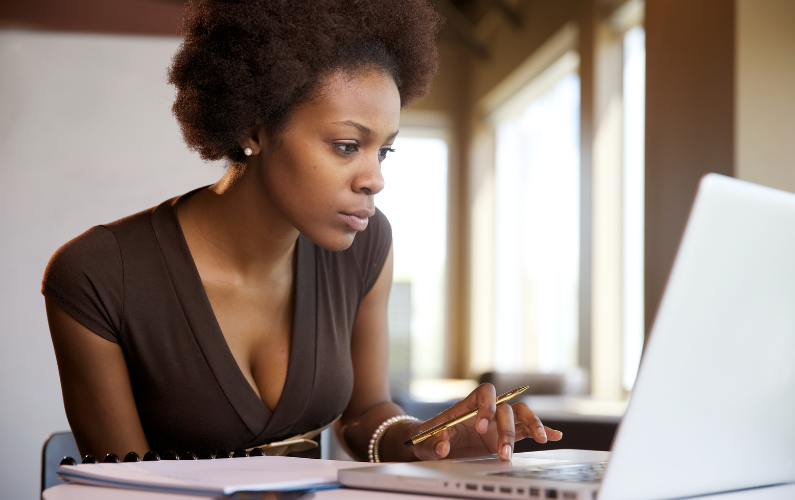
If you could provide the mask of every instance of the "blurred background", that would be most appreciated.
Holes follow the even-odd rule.
[[[634,383],[643,348],[701,175],[716,172],[795,192],[795,1],[777,0],[433,0],[447,22],[439,36],[440,69],[429,95],[402,113],[400,138],[383,168],[387,189],[375,199],[390,220],[394,230],[395,278],[390,305],[390,373],[394,398],[409,412],[426,419],[485,380],[503,390],[530,383],[526,399],[545,421],[564,431],[567,447],[608,449]],[[184,146],[170,108],[175,93],[165,82],[165,72],[178,45],[183,3],[179,0],[3,0],[0,6],[0,262],[0,481],[3,498],[30,499],[39,497],[41,448],[48,433],[68,429],[40,289],[44,267],[57,247],[92,226],[128,215],[222,177],[225,165],[204,163]],[[328,435],[324,455],[342,457]]]

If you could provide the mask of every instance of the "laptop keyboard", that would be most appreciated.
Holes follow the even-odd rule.
[[[521,478],[524,479],[537,479],[583,483],[601,482],[608,462],[594,462],[596,463],[578,464],[570,464],[543,466],[537,466],[525,468],[519,468],[508,471],[489,474],[492,475]]]

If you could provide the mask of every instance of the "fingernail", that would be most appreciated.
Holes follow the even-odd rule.
[[[443,456],[444,442],[440,442],[436,445],[435,450],[437,456],[441,457]]]
[[[547,440],[547,436],[543,427],[539,427],[538,429],[539,437],[545,440]]]
[[[506,460],[511,460],[512,458],[512,450],[511,446],[506,444],[503,448],[503,458]]]
[[[477,426],[477,431],[482,434],[486,432],[488,428],[488,420],[484,418],[483,418],[478,421]]]

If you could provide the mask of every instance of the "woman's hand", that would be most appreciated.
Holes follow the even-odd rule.
[[[511,460],[514,442],[529,437],[541,443],[561,440],[562,432],[544,426],[536,415],[523,402],[510,405],[504,402],[496,406],[496,393],[493,384],[484,383],[470,393],[468,397],[426,422],[419,428],[419,432],[426,430],[473,409],[478,409],[477,415],[413,446],[415,456],[421,460],[433,460],[498,454],[502,460]]]

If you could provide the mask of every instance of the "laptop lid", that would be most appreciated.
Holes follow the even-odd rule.
[[[638,500],[667,499],[795,481],[795,195],[711,173],[703,178],[654,324],[629,406],[613,445],[612,455],[599,495],[600,500]]]

